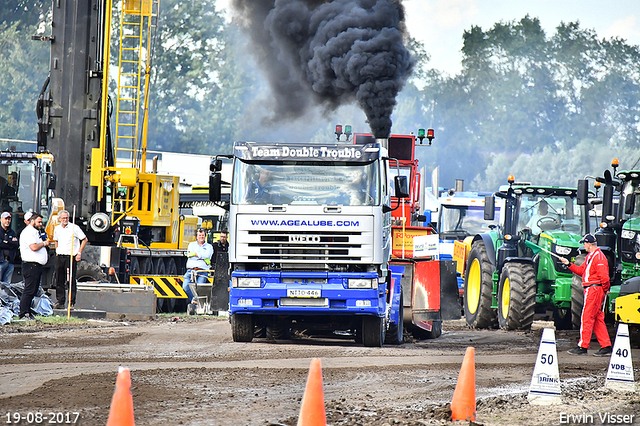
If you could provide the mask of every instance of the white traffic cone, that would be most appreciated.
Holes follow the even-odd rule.
[[[634,373],[633,368],[632,357],[630,347],[630,342],[628,324],[624,323],[619,323],[607,374],[605,382],[605,387],[611,389],[627,391],[635,391]]]
[[[536,361],[531,383],[529,393],[527,398],[532,405],[549,405],[561,403],[561,395],[555,336],[554,330],[550,328],[544,328]]]

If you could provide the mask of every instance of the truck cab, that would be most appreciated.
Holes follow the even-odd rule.
[[[402,321],[397,308],[400,295],[399,284],[394,286],[388,263],[391,249],[391,192],[389,186],[389,167],[386,148],[377,143],[355,144],[338,143],[326,144],[236,142],[234,146],[233,171],[229,209],[229,232],[233,236],[229,251],[231,277],[229,309],[234,341],[252,341],[255,327],[266,329],[267,337],[276,338],[286,337],[292,328],[311,328],[328,332],[339,330],[350,332],[367,346],[380,346],[384,341],[387,328]],[[220,188],[213,176],[210,189]]]

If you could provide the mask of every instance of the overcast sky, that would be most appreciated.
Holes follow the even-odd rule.
[[[455,75],[460,69],[462,41],[462,32],[476,25],[486,30],[499,21],[507,22],[522,19],[526,14],[539,18],[542,26],[548,36],[554,33],[556,28],[562,21],[567,22],[579,21],[582,28],[594,29],[600,38],[619,37],[626,39],[629,44],[640,45],[640,0],[446,0],[402,0],[406,10],[408,28],[411,35],[424,43],[427,51],[431,57],[430,67]],[[218,7],[226,9],[231,0],[217,0]]]

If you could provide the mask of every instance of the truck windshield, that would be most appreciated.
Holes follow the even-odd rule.
[[[275,164],[249,163],[236,159],[234,167],[232,203],[238,204],[345,205],[363,206],[378,205],[380,201],[379,165],[378,161],[367,163],[323,162],[291,162]]]
[[[586,218],[583,214],[583,210],[581,206],[577,205],[576,198],[568,195],[564,196],[558,195],[540,195],[528,194],[522,196],[518,221],[518,230],[527,229],[531,230],[533,235],[539,235],[541,232],[559,230],[581,235],[585,229],[584,224]]]
[[[484,207],[480,205],[476,206],[468,206],[442,205],[440,218],[439,231],[441,238],[446,239],[463,239],[467,236],[481,234],[489,231],[489,226],[493,224],[497,225],[500,212],[497,206],[495,212],[495,221],[484,221]]]

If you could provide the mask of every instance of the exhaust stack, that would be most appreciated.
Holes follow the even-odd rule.
[[[376,138],[375,140],[377,144],[378,143],[388,151],[389,149],[388,142],[388,138]]]

